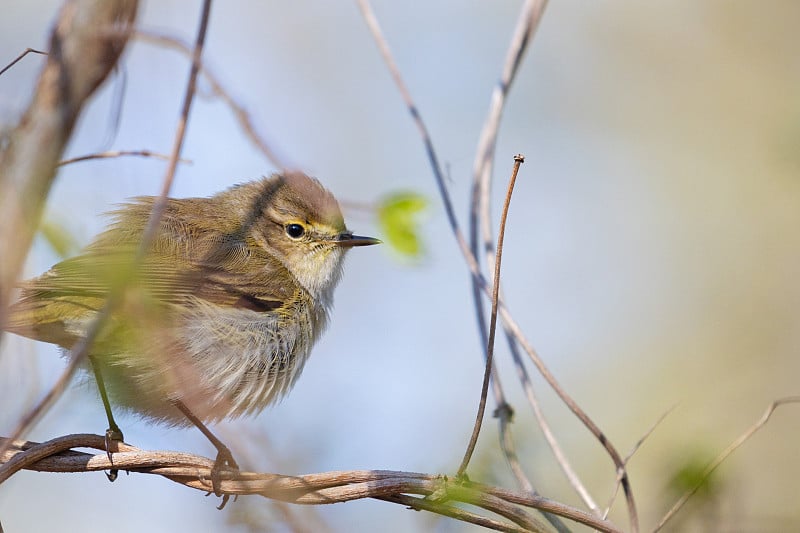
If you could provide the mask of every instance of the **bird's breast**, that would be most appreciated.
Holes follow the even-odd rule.
[[[256,413],[288,392],[300,374],[312,347],[327,323],[327,310],[311,301],[299,300],[281,308],[263,311],[246,308],[224,308],[202,301],[193,302],[181,321],[183,348],[206,399],[201,410],[209,413],[202,418],[211,420]]]

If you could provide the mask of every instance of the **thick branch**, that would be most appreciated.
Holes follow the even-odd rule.
[[[4,218],[0,232],[0,332],[5,321],[11,290],[18,276],[40,218],[43,206],[55,175],[55,170],[78,117],[89,97],[113,69],[128,40],[137,9],[137,0],[73,0],[65,3],[52,33],[47,60],[40,76],[33,100],[0,156],[0,211]]]

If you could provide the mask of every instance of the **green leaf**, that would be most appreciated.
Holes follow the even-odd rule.
[[[399,253],[412,258],[419,258],[424,251],[418,229],[419,216],[428,204],[426,198],[416,193],[410,192],[398,192],[383,199],[378,206],[378,218],[381,229],[389,245]]]

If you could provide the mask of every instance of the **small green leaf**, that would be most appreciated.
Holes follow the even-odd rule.
[[[419,257],[423,252],[423,247],[418,230],[418,221],[419,215],[427,206],[428,202],[423,196],[412,192],[400,192],[384,198],[378,207],[378,215],[379,223],[388,243],[400,254],[414,258]]]

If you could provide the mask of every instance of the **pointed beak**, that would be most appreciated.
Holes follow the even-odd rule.
[[[378,239],[370,237],[354,235],[350,232],[344,232],[339,234],[335,242],[338,246],[347,248],[352,247],[373,245],[382,243],[382,241]]]

